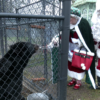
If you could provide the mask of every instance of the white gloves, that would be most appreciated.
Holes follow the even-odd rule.
[[[82,44],[80,40],[79,39],[71,38],[71,39],[73,43],[77,43],[79,46],[80,48],[82,45]]]

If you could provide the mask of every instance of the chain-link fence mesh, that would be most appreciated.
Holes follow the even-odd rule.
[[[60,61],[60,55],[59,57],[61,37],[60,34],[61,27],[60,26],[61,20],[57,19],[49,18],[30,18],[12,17],[13,13],[14,14],[35,15],[51,15],[58,16],[62,15],[61,4],[62,3],[58,0],[0,0],[0,12],[3,13],[10,13],[12,14],[8,16],[11,16],[12,18],[8,17],[4,18],[0,18],[0,59],[1,57],[0,66],[0,100],[26,100],[23,98],[27,98],[28,95],[34,93],[41,93],[45,92],[48,97],[49,98],[43,99],[41,98],[43,98],[42,94],[33,97],[34,99],[28,99],[30,100],[57,100],[59,99],[58,94],[58,76]],[[33,49],[31,44],[36,44],[34,45],[33,45]],[[37,51],[37,49],[39,45],[39,49]],[[38,99],[35,99],[37,96],[38,96]],[[22,94],[23,96],[20,95]]]

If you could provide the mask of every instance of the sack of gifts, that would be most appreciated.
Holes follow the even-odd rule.
[[[93,52],[87,52],[87,50],[83,51],[85,50],[82,50],[82,46],[79,50],[74,50],[72,60],[72,66],[80,69],[87,70],[89,69],[92,63],[94,54]]]

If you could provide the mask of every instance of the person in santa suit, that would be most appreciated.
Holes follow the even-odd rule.
[[[74,84],[74,89],[78,89],[80,88],[82,84],[81,81],[84,77],[84,76],[86,72],[86,81],[87,83],[92,85],[89,77],[87,72],[81,69],[76,68],[71,65],[72,64],[73,50],[78,49],[79,51],[79,48],[83,45],[80,39],[77,34],[77,30],[75,30],[75,26],[78,25],[79,29],[84,40],[86,44],[91,51],[91,52],[95,52],[94,45],[93,37],[92,35],[92,31],[90,26],[87,20],[81,17],[81,15],[80,10],[74,7],[71,7],[70,23],[70,31],[69,44],[68,63],[68,74],[72,79],[68,84],[68,86],[73,86]],[[90,68],[92,76],[95,82],[95,57],[94,57]],[[83,50],[85,50],[84,47]]]
[[[98,80],[97,88],[100,88],[100,7],[99,3],[100,5],[100,0],[97,0],[96,3],[96,10],[94,12],[91,20],[93,25],[92,27],[92,31],[95,44],[96,55],[97,55],[98,60],[97,63],[98,61],[96,68],[97,82]]]

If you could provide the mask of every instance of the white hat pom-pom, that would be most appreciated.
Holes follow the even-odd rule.
[[[82,63],[81,66],[84,71],[86,68],[86,67],[84,63]]]

